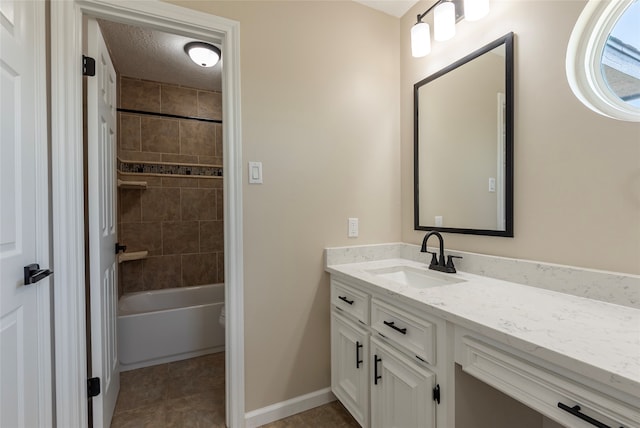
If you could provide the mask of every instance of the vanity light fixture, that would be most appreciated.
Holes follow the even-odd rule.
[[[424,17],[431,11],[434,10],[434,39],[437,41],[445,41],[453,38],[456,32],[455,27],[456,22],[464,18],[469,21],[476,21],[487,15],[489,11],[489,0],[439,0],[423,13],[417,16],[417,23],[411,28],[411,36],[412,56],[417,58],[425,56],[430,53],[431,49],[430,29],[429,24],[423,22]]]
[[[216,65],[220,59],[221,55],[220,49],[213,45],[203,42],[191,42],[184,45],[184,50],[194,63],[202,67],[212,67]]]
[[[453,2],[449,1],[445,1],[437,5],[434,10],[434,39],[437,41],[445,41],[455,37],[455,25],[456,21],[455,16],[455,6]]]
[[[430,29],[429,24],[425,23],[418,19],[418,22],[412,27],[411,31],[411,35],[412,57],[423,57],[429,54],[431,50]]]

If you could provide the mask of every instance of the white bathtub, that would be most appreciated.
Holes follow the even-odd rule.
[[[125,294],[119,299],[118,318],[118,349],[121,372],[148,366],[181,360],[224,350],[225,340],[225,330],[218,321],[224,302],[224,284],[207,285]]]

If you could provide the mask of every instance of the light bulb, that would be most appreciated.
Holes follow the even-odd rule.
[[[422,22],[418,22],[412,27],[411,32],[411,38],[412,56],[417,58],[419,57],[423,57],[429,54],[431,50],[430,29],[429,24]]]
[[[438,41],[445,41],[451,39],[455,34],[455,6],[453,2],[445,1],[447,2],[440,3],[434,10],[434,39]]]
[[[464,8],[465,20],[470,21],[476,21],[484,17],[489,13],[490,7],[489,0],[464,0]]]

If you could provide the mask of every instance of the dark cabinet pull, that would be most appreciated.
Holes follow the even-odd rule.
[[[346,296],[339,296],[338,298],[343,301],[350,305],[352,305],[354,302],[354,300],[348,300]]]
[[[53,274],[53,271],[46,269],[40,269],[39,264],[34,263],[26,266],[25,265],[23,270],[24,276],[24,285],[33,284]]]
[[[356,368],[358,369],[363,362],[364,361],[360,359],[360,349],[363,348],[363,344],[358,341],[356,343]]]
[[[393,322],[383,321],[384,324],[393,329],[405,335],[407,334],[407,329],[405,328],[400,328],[395,325],[395,322]]]
[[[580,411],[581,407],[578,405],[571,407],[562,403],[563,402],[558,402],[557,406],[561,409],[599,428],[611,428],[611,427],[585,414]]]
[[[382,376],[378,374],[378,362],[379,362],[383,361],[376,355],[374,355],[374,385],[377,385],[379,380],[383,377]]]

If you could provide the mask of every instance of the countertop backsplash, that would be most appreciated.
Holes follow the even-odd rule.
[[[457,270],[464,272],[498,279],[620,305],[640,309],[640,276],[622,273],[604,271],[526,260],[494,256],[445,249],[445,253],[464,257],[455,261]],[[406,243],[389,243],[372,245],[326,248],[325,261],[326,266],[396,258],[401,258],[425,263],[429,263],[429,256],[420,252],[420,246]],[[437,248],[430,247],[431,252]]]

